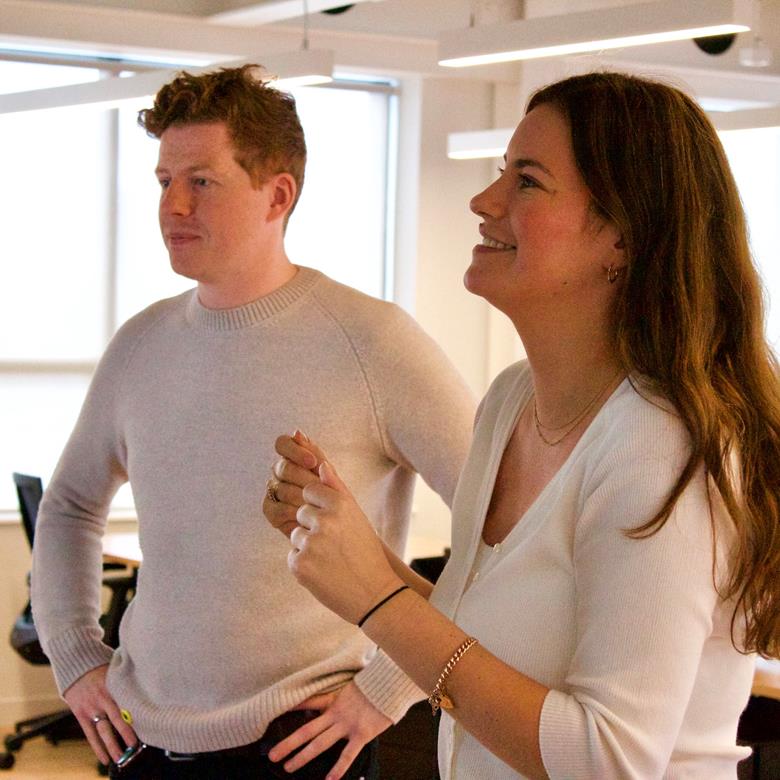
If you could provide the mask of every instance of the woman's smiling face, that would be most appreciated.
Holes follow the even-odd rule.
[[[464,283],[469,291],[482,297],[511,316],[522,308],[581,300],[591,289],[605,286],[607,270],[612,263],[622,264],[622,255],[617,247],[620,237],[615,227],[594,212],[590,192],[577,167],[568,124],[562,113],[551,104],[543,104],[530,111],[518,126],[509,144],[499,179],[471,200],[470,209],[483,219],[479,226],[483,241],[474,247],[471,264],[465,273]]]

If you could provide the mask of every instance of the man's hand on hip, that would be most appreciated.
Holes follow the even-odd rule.
[[[107,765],[110,760],[118,760],[127,746],[135,745],[139,740],[129,724],[125,722],[117,705],[108,692],[105,681],[108,667],[104,665],[89,671],[72,684],[64,693],[63,697],[77,719],[89,743],[100,762]]]

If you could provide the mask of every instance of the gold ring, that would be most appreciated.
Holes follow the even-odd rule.
[[[276,490],[279,484],[278,481],[274,481],[268,480],[266,494],[269,500],[274,503],[279,503],[280,500],[276,492]]]

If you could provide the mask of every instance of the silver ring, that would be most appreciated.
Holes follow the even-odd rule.
[[[267,484],[266,494],[269,500],[274,503],[279,503],[280,500],[276,492],[279,482],[275,480],[269,480]]]
[[[93,724],[97,725],[99,722],[104,720],[106,721],[110,720],[106,714],[97,714],[93,716],[92,716],[91,720]]]

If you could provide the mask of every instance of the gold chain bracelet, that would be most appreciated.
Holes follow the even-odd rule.
[[[448,710],[453,709],[455,705],[452,699],[448,694],[446,690],[445,684],[448,678],[455,667],[469,649],[479,642],[475,637],[468,637],[454,652],[444,667],[431,693],[428,698],[428,702],[432,709],[432,714],[436,714],[439,709],[444,709]]]

